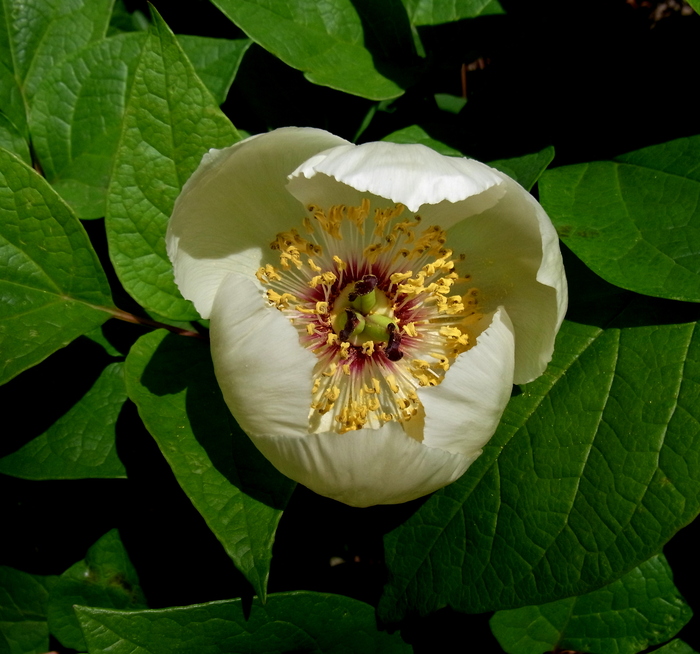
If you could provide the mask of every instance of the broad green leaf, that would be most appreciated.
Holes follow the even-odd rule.
[[[184,35],[177,35],[178,42],[190,60],[199,77],[209,90],[219,105],[223,104],[245,53],[253,41],[246,39],[239,39],[233,40]]]
[[[0,365],[0,383],[4,383],[22,371],[40,362],[53,352],[107,320],[114,309],[106,277],[82,225],[44,179],[13,155],[0,149],[0,348],[3,356]]]
[[[700,13],[700,0],[687,0],[689,5],[697,12],[695,13]]]
[[[88,551],[84,560],[79,561],[63,573],[52,587],[48,603],[48,618],[50,631],[64,646],[84,651],[86,646],[78,619],[73,608],[75,604],[112,609],[143,609],[147,607],[139,582],[138,576],[120,539],[118,531],[114,528],[97,541]]]
[[[441,154],[449,156],[454,156],[463,157],[464,155],[459,151],[429,136],[425,130],[417,125],[413,125],[394,132],[384,137],[382,140],[400,144],[409,143],[407,144],[416,143],[421,144],[431,148]]]
[[[107,201],[106,223],[111,257],[120,280],[128,292],[146,309],[176,320],[191,320],[199,317],[190,302],[183,299],[174,283],[171,263],[168,259],[164,242],[166,227],[174,202],[184,183],[200,163],[202,155],[211,148],[229,146],[240,137],[201,81],[172,33],[159,15],[153,10],[154,25],[147,38],[127,100],[122,129]]]
[[[200,340],[166,334],[163,330],[144,335],[132,348],[127,359],[126,372],[127,390],[148,430],[152,434],[182,487],[235,564],[251,583],[258,595],[265,597],[275,531],[294,484],[275,470],[238,427],[223,400],[215,378],[208,346]]]
[[[480,457],[460,480],[433,495],[403,524],[385,537],[389,581],[379,607],[384,620],[399,620],[408,610],[426,614],[448,604],[457,610],[476,613],[547,602],[593,590],[611,582],[652,556],[676,531],[694,518],[700,508],[700,336],[697,307],[637,298],[608,325],[598,326],[595,301],[577,318],[586,322],[565,321],[558,336],[553,358],[542,378],[521,387],[522,392],[511,398],[498,429]]]
[[[467,99],[463,97],[445,93],[436,93],[434,96],[435,101],[439,109],[453,114],[459,114],[467,103]]]
[[[539,183],[541,201],[554,223],[562,240],[596,273],[615,285],[647,295],[696,302],[700,301],[700,135],[665,143],[625,155],[614,161],[603,161],[562,167],[547,171]]]
[[[93,44],[51,71],[37,90],[29,120],[35,151],[47,179],[80,218],[97,218],[105,215],[106,196],[121,132],[127,102],[147,35],[141,32],[125,34]]]
[[[19,133],[16,128],[6,116],[0,113],[0,146],[18,156],[26,164],[31,165],[31,158],[27,141]]]
[[[116,0],[114,4],[107,35],[111,36],[125,32],[142,31],[148,30],[150,24],[145,15],[140,11],[129,12],[124,3],[124,0]]]
[[[417,26],[424,25],[434,25],[456,21],[468,18],[474,18],[482,15],[501,14],[505,13],[498,0],[401,0],[405,6],[412,24]]]
[[[65,58],[91,42],[99,40],[105,35],[114,0],[19,0],[0,0],[0,107],[21,134],[26,136],[27,126],[26,115],[33,96],[44,77]]]
[[[343,0],[329,0],[324,3],[310,3],[304,0],[212,0],[219,9],[254,41],[292,67],[304,72],[306,78],[314,83],[373,100],[392,99],[403,94],[404,88],[396,81],[397,73],[390,62],[401,65],[415,57],[413,41],[406,13],[399,0],[388,0],[378,3]],[[376,34],[365,30],[376,29]]]
[[[537,606],[526,606],[518,609],[496,612],[490,622],[493,633],[507,654],[541,654],[545,651],[568,650],[601,654],[633,654],[671,638],[691,619],[692,612],[674,586],[672,574],[664,555],[656,555],[611,584],[591,593]]]
[[[538,152],[519,157],[499,160],[488,162],[489,165],[503,172],[513,178],[527,190],[531,189],[541,176],[554,158],[554,148],[550,146]]]
[[[674,639],[664,646],[654,650],[654,654],[697,654],[696,650],[692,649],[689,645],[680,639]]]
[[[46,654],[49,644],[49,630],[47,622],[47,603],[50,589],[58,578],[33,575],[8,567],[0,566],[0,636],[4,637],[4,641],[0,639],[0,652],[12,654]]]
[[[115,440],[115,427],[118,415],[127,397],[124,380],[122,363],[114,363],[107,366],[93,386],[82,399],[43,434],[32,440],[19,450],[0,460],[0,472],[25,479],[39,480],[50,479],[116,478],[126,478],[126,472],[116,453]]]
[[[252,654],[281,654],[289,652],[302,652],[312,654],[396,654],[413,651],[398,635],[378,632],[373,607],[345,596],[300,591],[270,595],[264,605],[257,597],[248,608],[241,600],[227,600],[189,606],[136,612],[111,611],[76,606],[90,654],[109,652],[113,654],[226,654],[237,652]]]

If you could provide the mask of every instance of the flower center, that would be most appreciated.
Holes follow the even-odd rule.
[[[312,204],[303,224],[308,239],[296,229],[278,234],[270,247],[279,254],[279,267],[268,263],[255,273],[272,305],[286,314],[299,332],[300,343],[317,355],[309,414],[309,432],[334,431],[341,433],[366,427],[377,428],[389,421],[400,422],[408,435],[421,440],[424,414],[416,389],[439,384],[455,358],[474,345],[477,333],[473,328],[484,316],[479,310],[478,290],[467,286],[471,277],[457,275],[452,251],[446,248],[446,232],[436,225],[422,229],[418,214],[399,220],[406,212],[402,204],[373,208],[368,198],[357,207],[337,205],[324,210]],[[459,287],[465,292],[454,294]]]

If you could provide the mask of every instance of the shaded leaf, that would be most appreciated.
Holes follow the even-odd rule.
[[[652,296],[698,302],[700,298],[700,135],[666,143],[627,154],[614,161],[603,161],[562,167],[547,171],[540,183],[541,201],[554,223],[563,241],[596,273],[617,286]]]
[[[31,165],[31,158],[28,144],[25,138],[20,135],[16,128],[6,116],[0,113],[0,146],[18,156],[26,164]]]
[[[219,105],[223,104],[245,53],[253,41],[246,39],[237,39],[233,40],[184,35],[177,35],[178,42],[190,60],[198,76],[209,90]]]
[[[674,639],[664,646],[654,650],[656,654],[697,654],[696,650],[692,649],[689,645],[680,639]]]
[[[431,137],[419,125],[412,125],[385,136],[382,140],[401,144],[406,143],[418,143],[431,148],[441,154],[449,156],[464,156],[461,152]]]
[[[677,530],[692,520],[700,508],[700,343],[693,306],[635,300],[607,327],[593,300],[579,317],[589,324],[566,321],[558,336],[552,362],[542,377],[522,387],[522,392],[510,400],[497,431],[482,455],[460,480],[433,495],[409,519],[385,538],[390,577],[379,611],[386,620],[399,620],[409,610],[425,614],[445,605],[470,613],[546,602],[587,592],[611,582],[654,554]],[[612,297],[606,304],[616,311]]]
[[[275,531],[294,484],[274,469],[238,427],[224,402],[214,375],[210,353],[206,344],[195,339],[176,336],[161,330],[142,336],[127,356],[126,377],[129,396],[137,406],[142,420],[155,439],[183,489],[239,569],[261,597],[265,597]]]
[[[501,14],[505,13],[498,0],[402,0],[405,6],[412,24],[417,26],[424,25],[434,25],[451,22],[468,18],[474,18],[482,15]]]
[[[4,383],[22,371],[36,364],[80,335],[89,331],[109,318],[113,306],[106,277],[82,225],[44,179],[10,153],[0,149],[0,298],[0,348],[3,356],[0,365],[0,383]]]
[[[49,630],[47,622],[47,603],[50,589],[58,577],[33,575],[8,567],[0,566],[0,638],[0,652],[14,654],[45,654],[49,644]]]
[[[26,113],[38,86],[51,69],[65,58],[91,42],[104,38],[114,0],[70,0],[58,2],[54,0],[36,0],[29,2],[22,0],[0,0],[0,107],[20,133],[26,137],[27,131]]]
[[[124,380],[122,363],[113,363],[106,368],[86,395],[52,426],[48,431],[29,442],[19,450],[0,459],[0,472],[25,479],[39,480],[50,479],[116,478],[126,478],[126,470],[118,458],[115,445],[115,426],[120,410],[127,398]]]
[[[84,651],[87,647],[73,606],[77,604],[87,606],[114,609],[143,609],[147,606],[139,584],[138,576],[121,542],[118,531],[114,528],[97,541],[88,551],[84,560],[77,562],[59,577],[51,590],[48,603],[48,618],[51,632],[64,646]]]
[[[397,634],[390,635],[377,630],[373,607],[345,596],[301,591],[270,595],[265,605],[255,598],[249,608],[239,600],[228,600],[190,606],[135,612],[122,612],[80,607],[76,608],[91,654],[108,651],[112,654],[228,654],[232,652],[245,652],[249,654],[270,654],[292,652],[306,652],[318,654],[395,654],[412,651]]]
[[[401,61],[400,53],[405,53],[403,59],[411,60],[414,55],[413,40],[404,8],[398,0],[386,0],[382,3],[362,2],[347,0],[330,0],[324,4],[309,3],[302,0],[252,0],[245,2],[234,0],[212,0],[216,6],[254,41],[292,67],[302,71],[311,82],[377,101],[403,95],[403,88],[392,78],[398,73],[386,62]],[[381,25],[381,33],[366,32]]]
[[[51,71],[37,91],[29,120],[35,150],[46,177],[56,190],[81,218],[97,218],[105,215],[106,198],[127,103],[147,35],[142,32],[125,34],[93,44]]]
[[[611,584],[591,593],[537,606],[530,606],[495,613],[490,622],[493,633],[507,654],[540,654],[545,651],[569,650],[602,654],[633,654],[664,641],[675,635],[691,618],[692,612],[674,586],[672,574],[664,555],[656,555]]]
[[[145,308],[172,319],[183,320],[195,319],[197,314],[190,302],[183,299],[174,283],[171,263],[167,257],[164,240],[167,222],[175,200],[183,184],[199,164],[202,156],[209,148],[229,146],[239,139],[238,134],[201,81],[174,36],[154,9],[154,25],[146,40],[127,101],[114,170],[109,189],[106,222],[111,257],[120,280],[128,292]]]
[[[554,148],[550,146],[538,152],[518,157],[487,162],[489,165],[503,172],[513,178],[527,190],[531,190],[552,161],[555,155]]]

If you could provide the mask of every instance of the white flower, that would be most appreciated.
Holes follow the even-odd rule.
[[[473,160],[442,156],[424,146],[371,143],[356,146],[319,129],[286,128],[250,138],[226,149],[209,151],[178,197],[168,230],[167,245],[179,289],[211,323],[212,354],[219,383],[231,412],[258,448],[281,472],[318,493],[355,506],[404,502],[443,487],[463,474],[493,434],[515,383],[525,383],[540,375],[548,363],[568,298],[556,232],[542,208],[523,188],[502,173]]]

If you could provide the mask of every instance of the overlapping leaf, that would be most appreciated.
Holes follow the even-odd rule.
[[[591,593],[537,606],[530,606],[495,613],[490,622],[493,633],[507,654],[540,654],[544,651],[557,651],[568,650],[601,654],[634,654],[672,638],[690,619],[692,612],[674,586],[671,571],[663,555],[656,555],[611,584]]]
[[[700,301],[700,135],[650,147],[619,157],[615,160],[573,165],[547,171],[540,183],[541,200],[564,242],[594,271],[611,283],[647,295],[696,302]]]
[[[48,620],[51,633],[58,638],[64,646],[84,651],[86,646],[78,619],[73,608],[75,604],[112,609],[143,609],[147,606],[140,586],[138,576],[122,544],[117,530],[111,530],[96,542],[88,551],[84,560],[77,562],[60,576],[52,587],[48,602]]]
[[[165,317],[180,320],[193,320],[198,316],[191,304],[182,298],[173,281],[172,267],[166,253],[164,239],[167,221],[179,191],[209,148],[227,146],[239,139],[238,134],[201,81],[172,33],[158,15],[154,13],[154,25],[143,48],[127,100],[114,169],[109,189],[106,220],[111,257],[123,286],[142,306]]]
[[[468,18],[475,18],[482,15],[500,14],[505,13],[498,0],[402,0],[409,15],[412,24],[417,26],[426,25],[434,25],[451,22]]]
[[[238,568],[250,582],[259,596],[265,597],[275,531],[294,484],[274,469],[262,456],[237,426],[223,400],[214,375],[209,349],[205,343],[159,331],[144,336],[131,348],[126,367],[127,390],[147,428],[154,437],[183,489],[204,518]]]
[[[345,596],[309,592],[295,592],[271,595],[265,605],[256,598],[250,607],[244,607],[242,600],[230,600],[190,606],[138,612],[123,612],[76,607],[90,653],[96,654],[108,651],[115,654],[226,654],[232,652],[246,652],[250,654],[281,654],[287,652],[304,652],[316,654],[397,654],[412,651],[397,634],[390,635],[377,630],[373,607]]]
[[[22,136],[27,136],[27,109],[31,104],[32,98],[43,78],[62,60],[91,42],[101,39],[105,35],[114,0],[72,0],[60,2],[49,0],[37,0],[30,2],[19,0],[0,0],[0,108]]]
[[[700,508],[700,338],[695,320],[699,317],[685,305],[635,300],[610,325],[597,314],[598,297],[573,317],[582,322],[565,321],[558,337],[552,362],[544,375],[511,399],[496,433],[482,455],[459,481],[431,496],[409,520],[386,537],[386,547],[390,579],[379,609],[387,620],[399,620],[408,610],[425,614],[448,604],[459,610],[478,612],[546,602],[592,590],[615,580],[654,553],[671,535],[694,518]]]
[[[50,354],[108,319],[113,306],[106,277],[82,225],[44,179],[9,152],[0,149],[0,299],[0,347],[3,355],[0,364],[0,383],[4,383],[22,371],[40,362]]]
[[[332,0],[321,4],[309,3],[303,0],[213,0],[214,4],[254,41],[292,67],[302,71],[311,82],[370,99],[379,100],[398,97],[405,91],[396,80],[406,76],[406,72],[391,62],[411,63],[414,57],[413,42],[405,10],[398,0],[391,0],[379,3]]]
[[[118,415],[127,397],[124,380],[122,363],[114,363],[107,366],[93,386],[82,399],[43,434],[32,440],[19,450],[0,460],[0,472],[22,478],[35,480],[50,479],[114,478],[126,478],[126,472],[116,453],[115,440],[115,427]]]
[[[56,581],[57,577],[32,575],[4,566],[0,566],[0,653],[5,654],[45,654],[49,644],[49,630],[47,622],[47,605],[50,589]]]

